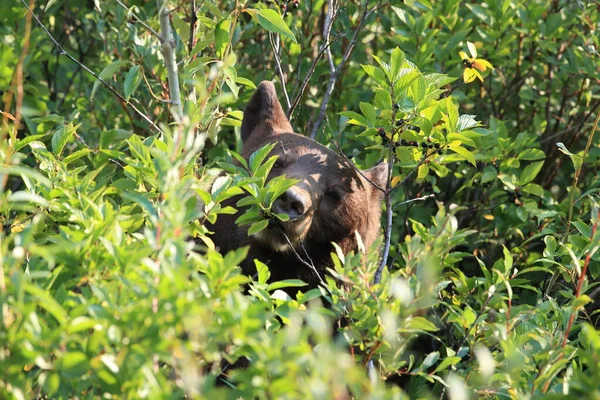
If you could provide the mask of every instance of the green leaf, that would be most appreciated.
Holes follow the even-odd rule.
[[[77,129],[81,124],[74,127],[72,123],[71,123],[58,129],[53,135],[51,143],[52,145],[53,153],[58,156],[61,154],[65,146],[71,138]]]
[[[504,272],[509,275],[511,271],[513,266],[513,261],[514,263],[513,257],[509,250],[503,245],[504,265]]]
[[[127,141],[130,150],[133,156],[137,159],[146,163],[147,164],[151,164],[151,156],[150,152],[145,144],[141,140],[138,135],[132,135]]]
[[[405,60],[405,56],[398,46],[393,50],[392,50],[390,62],[390,71],[393,82],[398,79],[400,70]]]
[[[44,379],[43,388],[46,395],[53,396],[58,390],[60,386],[60,376],[58,373],[52,372],[47,375],[45,381]]]
[[[378,83],[383,86],[387,85],[386,84],[386,75],[383,70],[377,67],[370,65],[361,65],[364,71]]]
[[[448,148],[458,154],[462,157],[468,161],[474,166],[476,166],[476,162],[473,153],[469,151],[463,147],[458,144],[454,144],[460,142],[455,142],[451,144]]]
[[[242,77],[237,77],[236,79],[236,83],[246,86],[247,86],[253,89],[256,89],[256,85],[250,80],[246,78]],[[233,113],[231,112],[227,114],[231,115]]]
[[[132,191],[126,192],[125,191],[119,193],[124,199],[129,200],[140,205],[144,209],[152,216],[157,216],[157,211],[153,204],[144,196],[140,193],[136,192],[130,192]]]
[[[77,151],[64,158],[63,163],[66,165],[91,153],[90,149],[85,148]]]
[[[293,33],[288,27],[282,18],[275,10],[269,9],[261,9],[256,13],[256,17],[260,25],[269,31],[285,36],[292,40],[294,43],[298,43]]]
[[[98,76],[103,80],[106,81],[110,78],[121,68],[129,64],[129,61],[120,60],[112,63],[105,67]],[[94,97],[95,93],[97,89],[101,83],[99,80],[95,80],[90,97],[90,101],[92,101]]]
[[[381,110],[391,110],[392,108],[392,99],[390,94],[388,90],[382,89],[377,89],[376,91],[374,100],[375,106]]]
[[[172,21],[173,25],[177,34],[181,39],[182,42],[187,44],[189,40],[190,32],[190,25],[181,19],[178,12],[171,12]]]
[[[376,111],[373,105],[369,103],[364,102],[360,102],[359,105],[360,110],[370,123],[370,127],[375,125],[377,116]]]
[[[459,115],[458,108],[453,101],[451,97],[447,97],[446,101],[446,105],[448,118],[448,124],[447,128],[448,132],[455,132],[457,129],[457,124],[459,119]]]
[[[249,228],[248,232],[248,236],[250,236],[259,232],[263,230],[268,226],[269,222],[268,220],[264,220],[254,224]]]
[[[537,176],[541,169],[545,161],[540,161],[531,163],[524,168],[520,175],[519,180],[519,185],[525,185],[533,180]]]
[[[254,220],[258,219],[262,219],[258,211],[248,211],[236,219],[235,223],[240,226],[246,225],[253,222]],[[242,206],[239,203],[238,201],[238,206]]]
[[[270,272],[268,266],[263,263],[257,259],[254,260],[258,276],[258,282],[263,284],[266,283],[270,276]]]
[[[442,371],[446,369],[450,366],[456,365],[459,361],[460,362],[461,358],[456,356],[451,356],[453,357],[448,357],[442,360],[438,366],[436,368],[434,372],[435,373]]]
[[[271,291],[287,287],[302,287],[307,285],[306,283],[299,279],[286,279],[280,281],[274,282],[268,285],[267,290],[267,291]]]
[[[224,56],[224,52],[226,49],[230,39],[229,35],[230,23],[231,22],[229,18],[227,18],[220,21],[216,24],[214,33],[215,39],[215,47],[216,53],[218,58],[222,59]]]
[[[591,236],[592,232],[592,228],[587,224],[582,221],[577,220],[571,222],[583,236],[588,240]]]
[[[66,312],[60,304],[50,294],[50,293],[35,285],[31,284],[25,284],[25,291],[31,295],[37,298],[38,302],[37,301],[38,306],[44,309],[49,313],[57,320],[60,325],[64,325],[68,321],[68,316]]]
[[[411,329],[415,329],[432,332],[438,330],[438,328],[431,322],[423,317],[415,317],[411,319],[408,322],[407,326]]]
[[[494,167],[490,166],[486,166],[484,169],[481,179],[481,183],[483,184],[495,180],[497,176],[497,171]]]
[[[259,167],[267,156],[272,150],[275,147],[276,143],[271,143],[253,152],[249,158],[249,164],[250,170],[254,173]]]
[[[64,376],[68,378],[77,378],[83,375],[88,372],[90,365],[89,361],[85,353],[77,351],[66,353],[63,357],[59,359],[58,365],[58,369],[60,373]]]
[[[421,370],[426,370],[430,367],[436,363],[440,356],[439,352],[435,351],[428,354],[423,361],[420,367]]]
[[[529,148],[522,151],[521,150],[517,156],[518,160],[531,160],[531,161],[544,159],[546,157],[544,152],[542,150],[533,148]]]
[[[537,184],[532,183],[528,183],[528,184],[522,187],[521,190],[528,193],[541,197],[544,195],[544,191],[543,187]]]
[[[561,152],[568,155],[571,159],[574,165],[575,170],[577,170],[581,169],[583,163],[583,159],[581,155],[572,153],[566,149],[566,148],[563,143],[559,142],[558,141],[557,146]]]
[[[32,135],[28,136],[20,140],[18,140],[14,147],[14,150],[17,151],[21,150],[24,147],[30,143],[34,141],[38,141],[39,139],[43,138],[47,135],[45,134],[40,134],[36,135]]]
[[[128,100],[135,91],[141,82],[142,78],[139,65],[135,65],[131,67],[126,76],[124,84],[124,97]]]
[[[337,114],[351,119],[347,122],[350,124],[366,127],[370,126],[366,118],[362,115],[358,113],[351,111],[342,111],[344,112],[340,112]]]
[[[37,194],[31,192],[23,191],[17,191],[12,193],[8,197],[8,201],[13,203],[15,202],[19,202],[35,204],[39,206],[45,207],[49,207],[49,202],[44,198]]]

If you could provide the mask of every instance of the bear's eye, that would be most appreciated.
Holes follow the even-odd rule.
[[[279,157],[276,161],[272,168],[272,169],[276,170],[281,169],[285,167],[285,160],[281,157]]]

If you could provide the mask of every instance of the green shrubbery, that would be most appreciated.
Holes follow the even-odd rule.
[[[0,397],[17,398],[339,398],[600,398],[599,264],[599,138],[595,133],[600,105],[598,39],[600,19],[595,2],[493,0],[476,4],[455,0],[390,2],[305,0],[295,3],[169,2],[183,108],[179,118],[163,59],[160,36],[159,9],[153,1],[73,3],[59,0],[44,5],[26,1],[62,48],[58,49],[21,2],[0,3],[0,89],[3,93],[0,174]],[[252,194],[255,211],[245,222],[259,230],[275,193],[290,182],[265,183],[270,161],[260,154],[248,168],[232,164],[240,147],[241,112],[258,81],[273,78],[296,130],[344,152],[361,169],[385,159],[394,167],[387,183],[381,249],[357,254],[332,254],[335,265],[321,287],[306,292],[299,281],[268,282],[269,269],[259,263],[257,277],[245,277],[237,267],[247,250],[221,254],[214,250],[204,223],[234,210],[220,205],[225,199],[245,191]],[[469,41],[495,69],[482,72],[483,81],[464,83],[461,50],[471,55]],[[242,357],[251,359],[248,369],[222,369]],[[61,54],[62,50],[100,76],[104,83]],[[296,286],[300,292],[293,299],[285,292]]]

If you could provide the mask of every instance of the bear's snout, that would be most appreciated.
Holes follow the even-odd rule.
[[[278,199],[276,199],[273,205],[274,212],[288,215],[291,221],[299,219],[305,216],[310,207],[310,198],[302,191],[296,187],[291,187],[284,192]]]

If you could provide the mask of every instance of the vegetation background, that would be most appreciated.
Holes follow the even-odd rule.
[[[0,91],[1,95],[0,177],[0,398],[43,398],[402,398],[461,399],[600,398],[599,248],[600,135],[595,135],[600,107],[599,54],[600,2],[583,0],[395,1],[378,0],[220,1],[136,1],[0,0]],[[220,178],[210,187],[220,169],[232,170],[232,151],[240,149],[239,129],[244,105],[262,79],[274,80],[296,130],[342,152],[362,169],[385,158],[394,169],[385,189],[382,248],[355,255],[333,255],[336,268],[321,288],[304,292],[300,282],[267,283],[268,269],[259,265],[258,277],[243,277],[237,267],[245,250],[223,255],[213,250],[203,224],[230,210],[218,204],[241,190],[256,193],[256,207],[268,210],[264,172],[257,165]],[[228,370],[222,360],[233,362],[242,355],[252,360],[248,369]],[[280,290],[298,285],[295,299]]]

